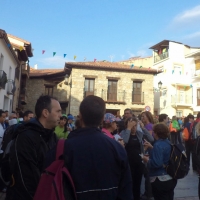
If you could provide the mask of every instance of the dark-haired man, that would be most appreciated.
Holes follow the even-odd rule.
[[[26,122],[32,119],[34,116],[33,112],[29,110],[27,110],[26,112],[25,110],[23,117],[23,121]]]
[[[32,200],[34,196],[37,186],[39,182],[40,176],[43,171],[44,167],[44,161],[45,155],[47,151],[55,146],[57,139],[53,131],[53,130],[58,123],[60,119],[61,115],[61,108],[59,103],[56,99],[46,95],[44,96],[40,96],[36,103],[35,108],[36,119],[31,120],[23,125],[18,127],[16,132],[13,137],[15,137],[15,141],[12,147],[11,146],[10,157],[11,162],[10,164],[12,175],[14,181],[14,185],[8,188],[7,195],[6,199],[13,200],[17,199],[24,200]]]
[[[103,134],[98,127],[103,121],[105,110],[105,103],[100,97],[94,96],[87,96],[80,104],[79,112],[79,117],[81,128],[78,129],[71,132],[65,143],[64,155],[65,157],[65,163],[70,172],[74,182],[78,199],[81,200],[91,199],[116,200],[118,199],[123,200],[129,200],[133,199],[132,194],[132,183],[130,171],[126,153],[124,148],[119,143]]]
[[[167,127],[168,125],[168,115],[166,114],[160,114],[159,117],[159,123],[162,123],[166,125]]]

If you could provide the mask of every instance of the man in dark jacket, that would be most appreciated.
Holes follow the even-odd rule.
[[[10,166],[12,174],[11,186],[8,188],[6,200],[32,200],[38,184],[39,182],[40,176],[44,168],[44,161],[45,155],[48,150],[52,148],[56,145],[57,139],[52,129],[58,124],[61,116],[61,108],[59,103],[56,99],[46,95],[47,96],[42,96],[38,99],[35,107],[35,111],[36,119],[33,119],[23,125],[20,126],[13,136],[14,140],[14,143],[11,148],[10,153],[10,159],[11,161]]]
[[[133,200],[132,191],[132,183],[130,171],[126,151],[119,143],[103,134],[99,128],[98,128],[103,120],[105,109],[105,103],[101,98],[94,96],[88,96],[80,103],[80,115],[79,113],[81,128],[72,131],[65,142],[64,157],[65,163],[72,176],[74,182],[78,200],[87,200],[91,199],[98,200]]]

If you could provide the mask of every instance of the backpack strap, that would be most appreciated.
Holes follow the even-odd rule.
[[[64,149],[65,139],[59,139],[57,143],[56,154],[56,160],[59,160],[59,158],[62,154],[63,156]]]

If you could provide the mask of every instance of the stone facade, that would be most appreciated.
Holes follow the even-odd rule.
[[[69,98],[69,86],[64,83],[64,81],[61,81],[57,83],[52,83],[52,81],[48,80],[46,80],[42,77],[38,78],[29,78],[27,82],[26,90],[27,98],[27,103],[24,107],[23,110],[30,110],[34,112],[36,102],[39,97],[40,96],[45,94],[45,86],[52,86],[53,88],[53,96],[57,98],[58,99],[60,103],[67,102],[68,102]],[[66,114],[66,110],[62,112]]]
[[[125,92],[125,103],[117,103],[119,102],[113,103],[106,103],[106,110],[119,110],[122,116],[125,108],[130,108],[136,111],[143,110],[145,109],[145,106],[149,106],[153,112],[154,108],[154,104],[153,83],[153,74],[143,73],[137,73],[129,72],[104,70],[104,71],[96,69],[90,69],[72,68],[71,77],[72,86],[71,90],[71,94],[70,113],[74,115],[77,115],[79,111],[79,106],[84,97],[84,83],[86,77],[95,77],[95,95],[101,97],[106,100],[107,93],[103,95],[102,91],[107,91],[108,87],[108,81],[109,77],[118,79],[117,88],[118,93],[117,95],[119,99],[117,100],[120,102],[122,101],[122,95],[119,95]],[[136,104],[132,103],[133,80],[143,79],[142,86],[142,92],[144,92],[144,103]]]

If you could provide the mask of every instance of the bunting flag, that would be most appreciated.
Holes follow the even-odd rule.
[[[53,56],[57,55],[56,54],[56,52],[53,52]]]
[[[186,86],[184,86],[185,91],[186,90]]]
[[[76,54],[75,56],[74,54],[74,61],[77,57]]]
[[[178,91],[180,88],[181,87],[177,87]]]
[[[180,70],[180,74],[181,76],[181,72]]]
[[[149,66],[148,70],[149,72],[151,68]]]
[[[65,58],[67,54],[64,54],[64,58]]]
[[[138,67],[141,68],[142,68],[142,66]]]
[[[103,62],[106,62],[106,60],[103,60]]]
[[[95,63],[97,59],[95,57],[94,61]]]
[[[86,57],[84,57],[84,61],[86,61]]]
[[[190,88],[192,88],[193,87],[191,83]]]
[[[188,75],[188,72],[186,72],[186,75]]]
[[[45,50],[42,50],[42,54],[46,53],[45,52]]]
[[[172,70],[172,74],[174,74],[174,70]]]
[[[132,64],[130,68],[133,68],[134,66],[134,64]]]
[[[9,49],[11,45],[9,44],[7,44],[7,45]]]
[[[24,50],[23,49],[22,45],[21,47],[20,45],[20,51]]]

